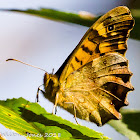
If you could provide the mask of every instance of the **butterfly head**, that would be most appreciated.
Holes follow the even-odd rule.
[[[56,94],[56,92],[57,92],[59,88],[59,84],[58,77],[56,75],[45,73],[44,78],[44,85],[45,91],[44,96],[51,101],[54,102]]]

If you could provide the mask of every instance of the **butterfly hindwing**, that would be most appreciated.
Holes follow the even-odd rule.
[[[67,97],[65,101],[66,102],[72,102],[75,104],[76,108],[76,114],[79,118],[92,121],[99,125],[102,125],[111,119],[120,119],[121,115],[118,111],[120,107],[124,106],[128,104],[126,98],[127,92],[133,90],[133,88],[129,80],[131,73],[127,67],[128,63],[127,59],[126,59],[118,53],[108,53],[103,56],[96,58],[91,62],[87,63],[84,67],[82,67],[73,73],[70,74],[65,80],[62,85],[64,87],[62,95]],[[65,103],[61,100],[57,103],[64,107],[65,106],[61,104]],[[127,76],[128,80],[126,82],[125,80]],[[69,111],[68,107],[64,108]],[[70,112],[74,114],[75,113],[70,110]]]

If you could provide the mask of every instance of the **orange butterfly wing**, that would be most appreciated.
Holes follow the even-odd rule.
[[[59,80],[61,84],[69,75],[70,74],[78,69],[95,58],[99,57],[109,52],[118,52],[122,54],[124,54],[127,48],[127,46],[126,42],[129,35],[130,29],[131,31],[134,25],[134,20],[128,8],[124,6],[120,6],[113,9],[107,13],[95,22],[89,29],[85,34],[77,46],[64,63],[56,73],[59,77]]]

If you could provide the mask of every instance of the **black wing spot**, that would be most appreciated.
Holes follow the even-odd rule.
[[[106,55],[105,54],[105,53],[101,53],[100,56]]]
[[[85,52],[90,54],[91,56],[93,53],[93,51],[89,50],[87,46],[86,48],[83,44],[81,47],[84,52],[85,50]]]
[[[77,62],[81,62],[80,61],[75,55],[75,59]]]
[[[79,61],[82,66],[83,62],[81,61],[75,56],[75,59],[78,63]]]
[[[110,31],[114,30],[114,25],[109,25],[108,27],[108,31]]]

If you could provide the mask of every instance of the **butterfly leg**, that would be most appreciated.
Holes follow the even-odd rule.
[[[74,113],[74,117],[77,124],[79,124],[76,117],[76,107],[74,103],[72,102],[64,102],[67,104],[73,104]]]
[[[34,102],[39,102],[39,94],[40,90],[43,94],[45,94],[45,90],[44,92],[40,87],[42,86],[41,84],[38,88],[36,96],[36,101]]]
[[[74,104],[73,103],[74,107],[74,117],[77,124],[78,124],[78,122],[76,116],[76,108]]]
[[[55,98],[55,102],[52,113],[53,114],[56,114],[57,110],[57,106],[59,95],[59,93],[57,93]],[[54,113],[54,112],[55,112],[56,113]]]

